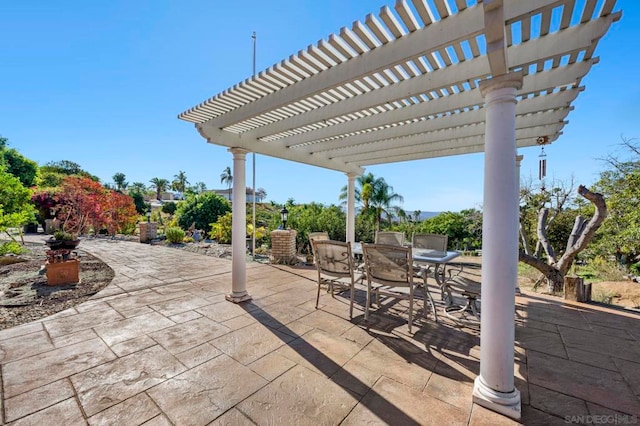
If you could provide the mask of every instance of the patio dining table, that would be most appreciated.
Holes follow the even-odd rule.
[[[441,251],[429,249],[412,249],[413,261],[419,265],[434,265],[434,275],[437,283],[440,288],[443,288],[444,282],[444,269],[440,269],[445,267],[448,262],[461,255],[459,251]],[[355,255],[362,256],[363,252],[362,247],[362,243],[352,243],[352,253]]]
[[[462,254],[457,251],[441,251],[430,249],[419,249],[417,248],[412,250],[412,256],[415,263],[422,268],[422,273],[427,274],[429,266],[433,266],[433,275],[441,292],[441,298],[446,304],[444,311],[449,318],[458,324],[473,327],[479,327],[480,323],[480,314],[477,303],[480,296],[480,285],[467,278],[463,278],[457,275],[453,276],[448,279],[445,276],[445,268],[448,263]],[[363,252],[361,243],[354,243],[352,246],[352,253],[356,256],[362,256]],[[452,290],[461,294],[465,299],[465,303],[461,304],[457,304],[452,295]]]

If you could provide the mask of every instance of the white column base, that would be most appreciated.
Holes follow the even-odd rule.
[[[235,294],[237,293],[232,293],[225,296],[226,300],[237,304],[243,302],[247,301],[252,300],[252,296],[251,296],[245,291]]]
[[[481,376],[477,376],[474,382],[473,397],[473,402],[488,409],[519,421],[521,417],[521,404],[520,393],[516,388],[512,392],[506,393],[498,392],[490,388],[481,381]]]

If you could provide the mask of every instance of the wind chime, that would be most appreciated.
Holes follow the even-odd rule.
[[[545,192],[545,186],[544,179],[546,176],[546,171],[547,167],[546,160],[546,154],[544,150],[544,145],[548,144],[548,136],[542,136],[537,138],[537,143],[541,148],[541,152],[539,155],[539,179],[541,182],[541,192]]]

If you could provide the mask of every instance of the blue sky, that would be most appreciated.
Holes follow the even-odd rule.
[[[72,160],[107,183],[116,172],[124,172],[129,182],[139,181],[147,184],[153,176],[171,180],[182,169],[191,183],[202,181],[210,188],[223,188],[219,176],[233,161],[226,149],[206,143],[190,124],[177,119],[177,114],[252,75],[252,31],[257,31],[257,68],[258,72],[348,25],[394,1],[330,0],[213,1],[209,0],[117,0],[105,1],[2,1],[0,12],[0,133],[9,140],[10,146],[39,163],[62,160]],[[601,59],[582,82],[587,88],[577,99],[561,138],[546,148],[549,178],[567,180],[574,176],[577,183],[590,185],[605,166],[600,159],[617,150],[622,137],[640,137],[640,91],[638,46],[640,42],[640,1],[618,0],[616,10],[623,10],[623,16],[599,43],[596,53]],[[402,206],[407,211],[456,211],[482,205],[483,155],[476,154],[371,167],[366,170],[385,178],[405,200]],[[256,186],[266,189],[267,200],[335,203],[347,177],[340,173],[257,155]],[[523,149],[522,177],[537,176],[538,148]],[[247,163],[247,185],[251,186],[251,159]]]

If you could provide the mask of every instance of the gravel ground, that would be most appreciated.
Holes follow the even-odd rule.
[[[25,243],[27,252],[13,258],[21,262],[5,265],[0,265],[0,329],[9,328],[45,317],[69,308],[85,301],[108,285],[114,277],[114,272],[108,265],[91,255],[85,252],[79,247],[77,251],[80,257],[80,283],[76,284],[48,286],[44,268],[48,247],[43,244],[33,243]]]

